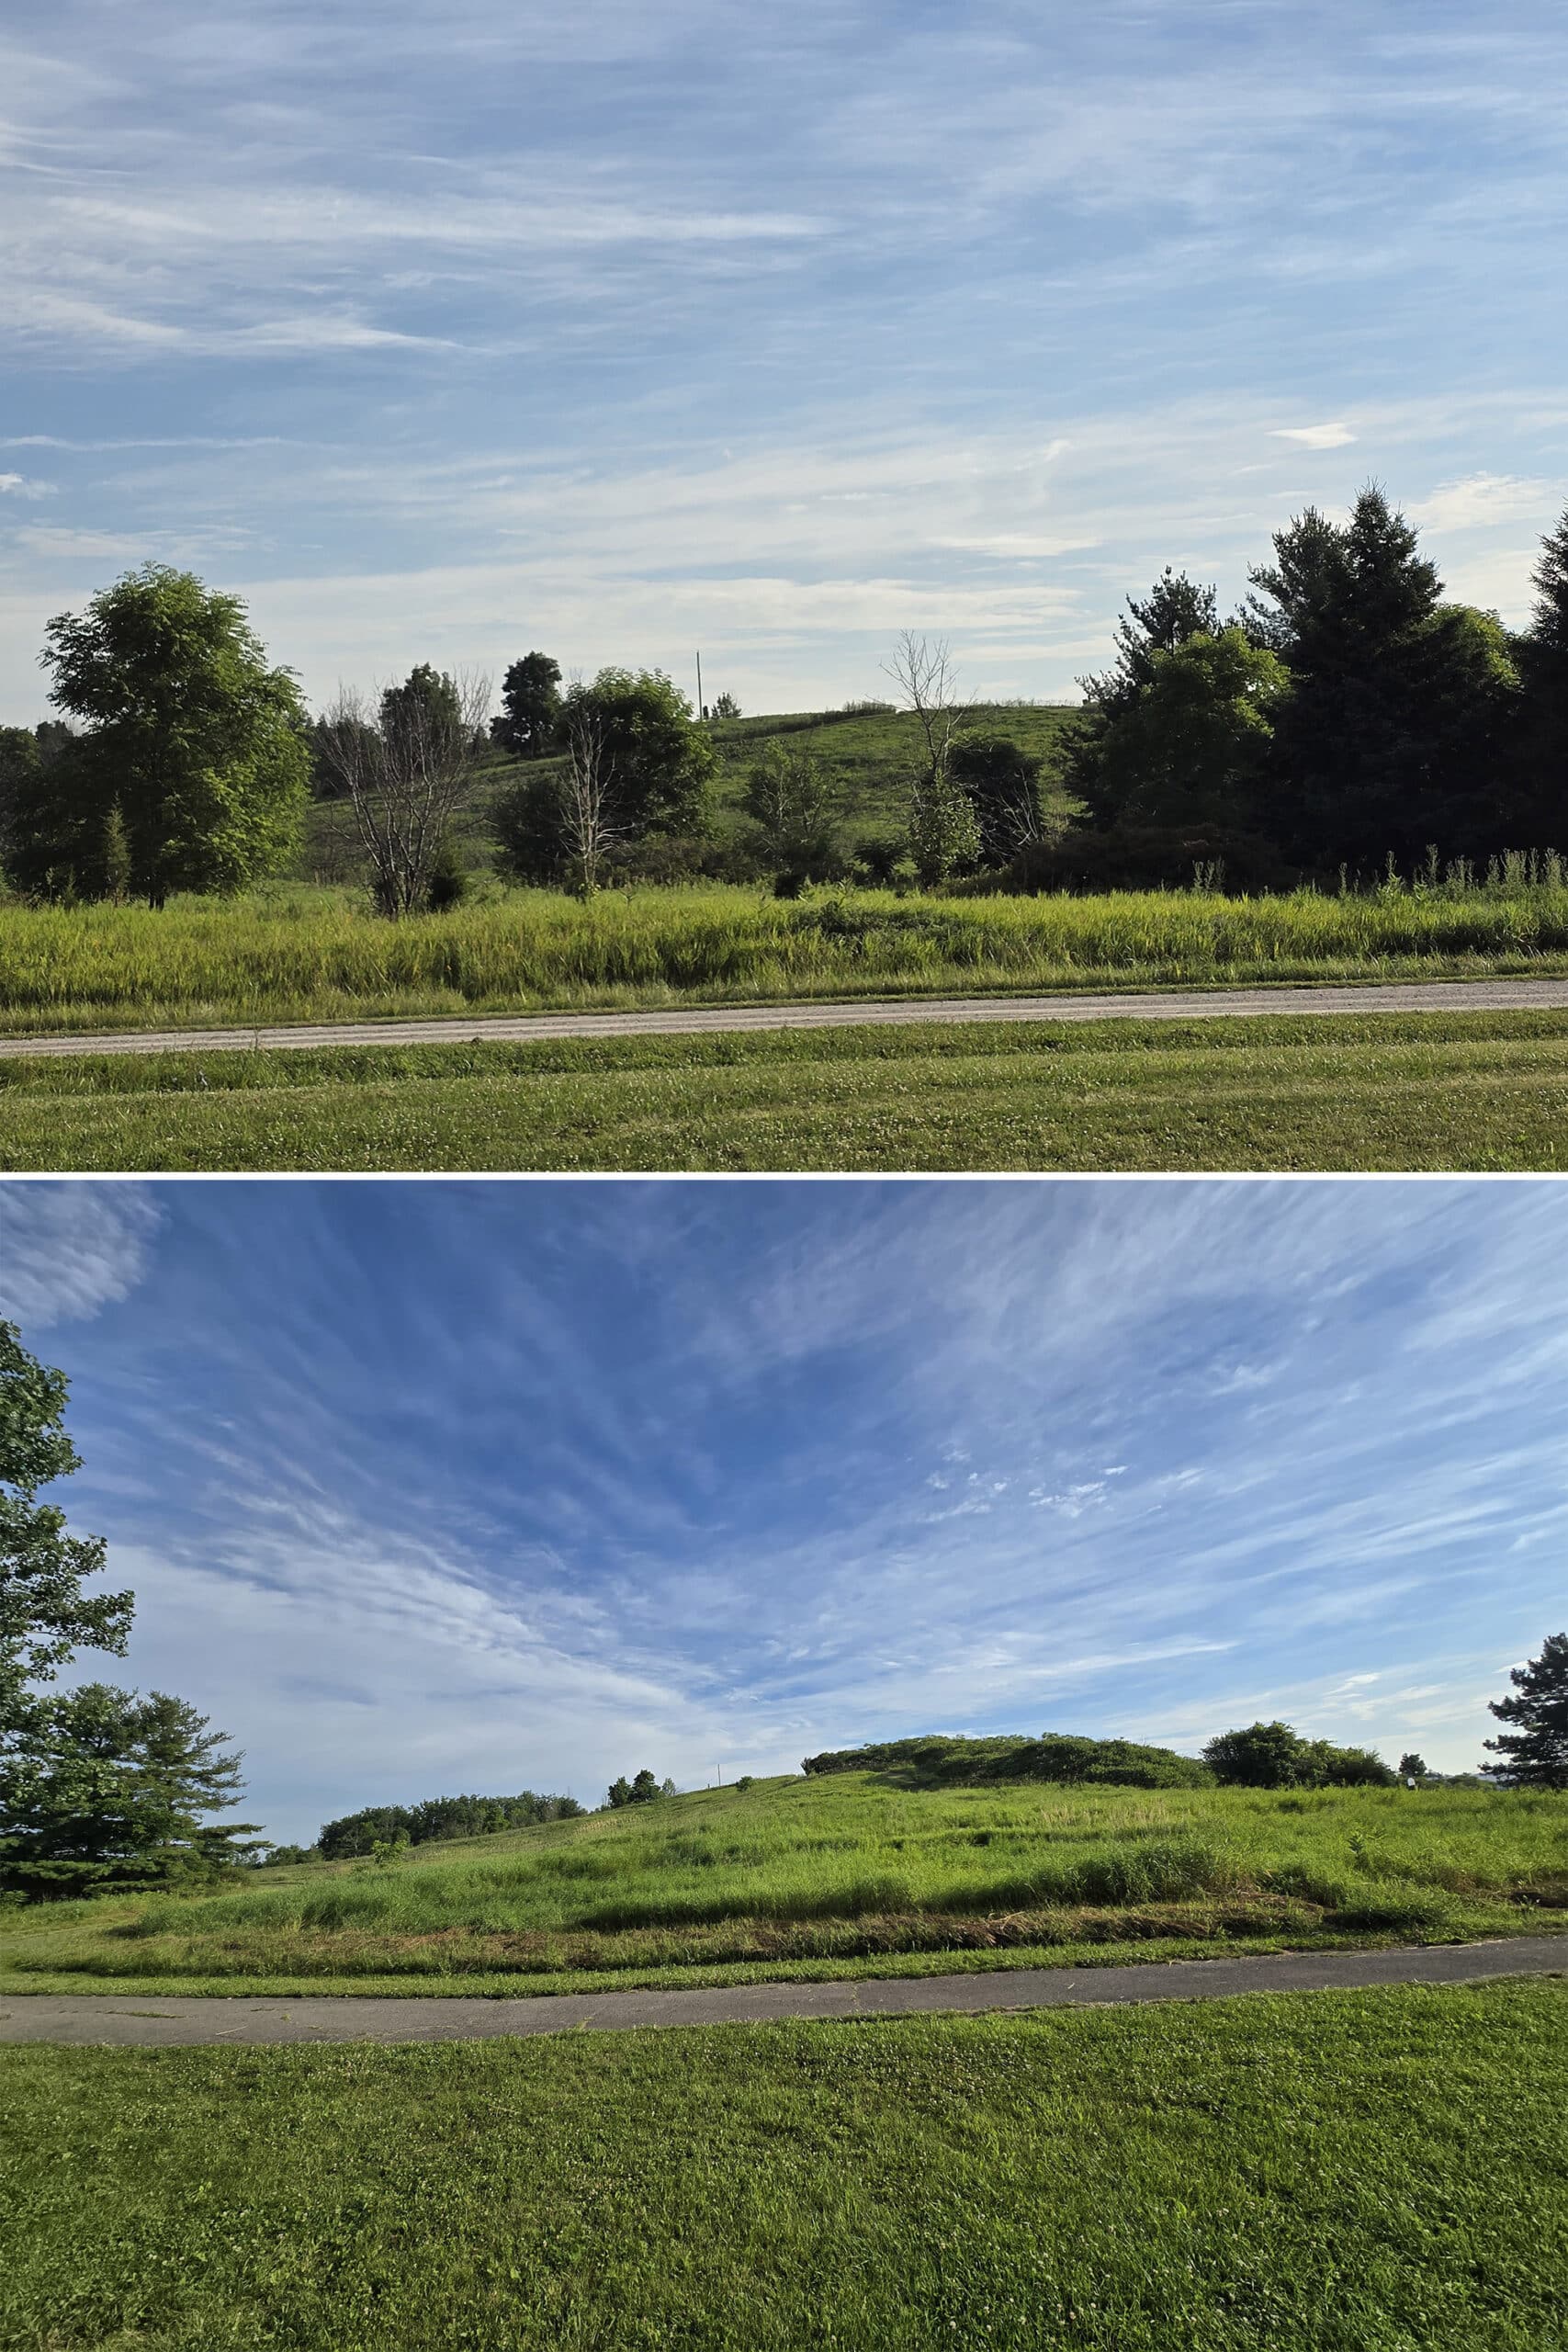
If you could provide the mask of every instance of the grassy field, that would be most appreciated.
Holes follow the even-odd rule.
[[[909,711],[839,712],[777,714],[709,722],[709,732],[720,760],[711,794],[714,827],[721,837],[744,829],[743,799],[749,769],[770,741],[780,741],[816,758],[836,797],[841,838],[851,851],[867,838],[892,838],[907,826],[907,780],[923,756],[918,721]],[[1071,808],[1057,779],[1065,737],[1077,720],[1075,706],[1015,704],[976,707],[967,724],[1009,738],[1042,759],[1041,795],[1044,810]],[[318,802],[310,809],[297,869],[300,877],[340,882],[359,875],[363,860],[350,810],[344,803]],[[519,764],[499,754],[482,769],[454,833],[462,861],[480,872],[493,864],[492,804],[523,773]]]
[[[84,1990],[107,1980],[240,1989],[373,1981],[397,1990],[565,1989],[593,1981],[693,1981],[686,1972],[823,1975],[902,1957],[931,1966],[956,1953],[981,1966],[1149,1944],[1182,1949],[1455,1938],[1563,1926],[1568,1961],[1568,1799],[1470,1788],[1279,1792],[1066,1788],[1040,1783],[920,1792],[854,1773],[770,1781],[474,1840],[427,1843],[389,1862],[282,1867],[220,1893],[40,1905],[6,1915],[0,1928],[0,1987]]]
[[[25,2048],[0,2052],[0,2343],[10,2352],[423,2351],[434,2345],[486,2352],[793,2352],[966,2346],[1005,2352],[1560,2352],[1568,2342],[1568,1985],[1554,1982],[1252,1998],[1141,2010],[735,2028],[423,2047],[151,2052]]]
[[[637,1039],[0,1061],[0,1168],[10,1170],[1557,1170],[1568,1164],[1568,1015],[1476,1013],[1066,1024],[1013,1023]]]
[[[848,890],[788,902],[735,885],[605,892],[587,906],[561,893],[520,890],[395,924],[373,917],[360,893],[294,888],[231,902],[178,899],[161,910],[107,904],[75,908],[0,905],[0,1028],[12,1035],[699,1002],[1301,981],[1568,971],[1568,888],[1228,899],[1197,892],[1121,892],[1094,897],[940,897]]]

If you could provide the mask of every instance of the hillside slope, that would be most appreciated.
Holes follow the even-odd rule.
[[[1506,1932],[1568,1912],[1568,1800],[1469,1788],[1282,1792],[1007,1787],[912,1792],[864,1772],[760,1781],[476,1840],[424,1844],[390,1863],[314,1864],[259,1872],[222,1893],[37,1907],[8,1917],[0,1934],[0,1983],[67,1988],[107,1978],[271,1987],[375,1979],[405,1990],[533,1978],[532,1990],[600,1975],[707,1968],[816,1974],[905,1955],[971,1955],[971,1965],[1142,1941],[1175,1952],[1227,1938],[1269,1944]]]

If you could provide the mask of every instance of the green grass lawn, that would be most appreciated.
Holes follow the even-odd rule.
[[[479,903],[393,923],[373,916],[363,893],[298,888],[260,891],[232,902],[183,898],[156,911],[142,906],[0,906],[0,1028],[10,1035],[252,1024],[579,1008],[961,994],[1568,972],[1568,888],[1538,887],[1230,899],[1197,892],[1113,892],[1093,897],[929,896],[846,889],[784,902],[754,888],[711,885],[604,892],[587,905],[558,891],[498,889]]]
[[[996,1023],[682,1037],[107,1057],[28,1062],[0,1058],[0,1168],[11,1170],[1555,1170],[1568,1164],[1568,1015],[1520,1014],[1291,1016],[1190,1023]]]
[[[1568,2339],[1568,1985],[1546,1982],[1261,1997],[1144,2009],[671,2030],[421,2047],[140,2051],[27,2047],[0,2051],[0,2343],[10,2352],[425,2351],[439,2345],[485,2352],[794,2352],[963,2346],[1030,2352],[1560,2352]]]
[[[1568,1960],[1568,1798],[1467,1787],[1290,1792],[1068,1787],[1040,1783],[919,1791],[865,1772],[773,1780],[472,1840],[427,1842],[391,1860],[268,1869],[219,1892],[36,1905],[0,1916],[0,1988],[6,1993],[133,1984],[192,1988],[564,1991],[607,1984],[708,1982],[981,1967],[1246,1948],[1450,1939],[1564,1928]]]

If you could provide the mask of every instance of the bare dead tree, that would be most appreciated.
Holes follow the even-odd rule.
[[[613,762],[607,753],[603,725],[592,712],[575,700],[567,707],[567,761],[558,784],[558,816],[561,847],[571,866],[578,893],[586,899],[597,891],[604,858],[624,835],[625,828],[615,820],[618,803]]]
[[[374,706],[357,691],[342,687],[317,730],[318,759],[339,789],[351,802],[360,839],[370,863],[372,891],[378,910],[392,919],[417,911],[427,903],[430,880],[442,843],[470,787],[491,707],[491,680],[473,673],[433,682],[434,690],[416,690],[417,672],[407,686],[389,688]]]
[[[907,631],[900,636],[892,660],[882,666],[919,720],[926,748],[928,778],[934,782],[946,777],[952,741],[968,715],[959,699],[957,670],[946,638],[927,639]]]

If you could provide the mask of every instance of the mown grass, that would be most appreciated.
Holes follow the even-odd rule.
[[[230,902],[181,899],[157,911],[136,906],[0,907],[0,1027],[16,1035],[578,1008],[954,993],[1568,971],[1568,889],[1541,888],[1231,899],[1196,892],[1117,892],[1091,898],[939,897],[850,890],[792,903],[738,887],[606,892],[587,905],[555,892],[518,890],[395,924],[373,917],[362,893],[293,888]]]
[[[219,1893],[37,1906],[6,1916],[0,1936],[0,1985],[106,1979],[271,1984],[355,1979],[532,1982],[733,1965],[785,1975],[889,1955],[1038,1955],[1150,1941],[1201,1950],[1226,1939],[1343,1941],[1505,1933],[1568,1918],[1568,1799],[1470,1789],[1315,1792],[1145,1792],[1017,1784],[1005,1789],[913,1792],[854,1774],[767,1782],[476,1840],[425,1845],[389,1863],[292,1867]]]
[[[481,2352],[789,2352],[965,2346],[998,2352],[1557,2352],[1568,2342],[1568,1985],[1551,1982],[1257,1997],[1134,2010],[778,2025],[428,2046],[160,2051],[17,2048],[0,2052],[0,2188],[7,2259],[0,2274],[0,2343],[19,2352],[412,2352],[440,2344]]]
[[[710,1036],[77,1058],[28,1062],[0,1057],[0,1168],[15,1170],[1555,1170],[1568,1164],[1568,1016],[1554,1013],[1275,1017],[1160,1023],[927,1024]]]

